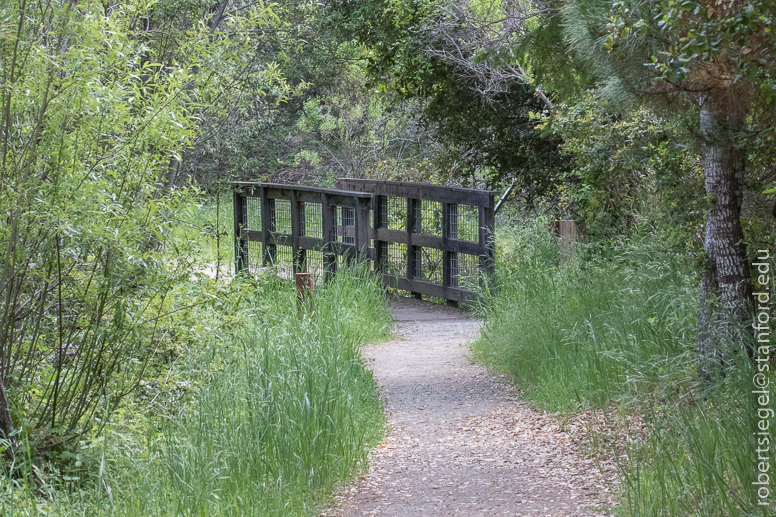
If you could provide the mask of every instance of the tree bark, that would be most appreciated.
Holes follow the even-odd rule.
[[[723,375],[726,362],[726,345],[730,344],[737,348],[745,348],[751,358],[751,309],[753,305],[753,291],[742,226],[740,222],[745,166],[744,154],[736,142],[736,130],[742,126],[742,117],[712,95],[702,97],[700,107],[700,124],[702,139],[701,157],[705,178],[705,189],[711,200],[706,222],[704,248],[709,261],[701,283],[697,352],[700,376],[709,382],[716,368]]]

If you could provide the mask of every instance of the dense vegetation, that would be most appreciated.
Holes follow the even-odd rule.
[[[384,292],[360,269],[342,271],[334,282],[317,288],[313,307],[298,308],[294,286],[270,271],[263,276],[220,282],[201,272],[177,284],[170,296],[187,307],[164,325],[158,350],[134,388],[114,412],[97,413],[90,430],[71,444],[54,441],[48,429],[44,435],[22,428],[22,444],[4,470],[0,509],[3,515],[169,515],[184,512],[195,515],[311,515],[336,486],[365,467],[366,454],[382,435],[384,417],[372,377],[360,358],[359,345],[387,338],[391,323]],[[194,209],[174,230],[173,245],[186,245],[205,258],[217,253],[212,237],[200,234],[202,227],[214,223],[213,204]]]
[[[756,459],[763,442],[758,442],[758,409],[752,379],[758,368],[743,356],[736,356],[730,373],[715,392],[704,390],[696,372],[697,278],[692,257],[679,247],[666,247],[666,234],[646,221],[626,239],[614,242],[605,259],[579,248],[578,253],[558,262],[560,251],[557,240],[546,231],[546,218],[515,219],[500,235],[498,279],[499,291],[486,307],[487,324],[483,336],[473,347],[476,356],[486,364],[509,372],[529,400],[548,410],[561,413],[561,421],[572,418],[576,410],[602,410],[600,419],[587,420],[586,449],[601,458],[615,458],[620,468],[622,514],[627,515],[678,515],[727,516],[772,515],[772,507],[761,507],[753,483],[757,482]],[[772,426],[766,431],[771,444],[776,437]],[[762,408],[776,412],[773,398]],[[776,490],[776,480],[770,478],[764,486]]]
[[[621,512],[627,515],[768,515],[751,488],[759,457],[751,379],[756,371],[773,381],[771,352],[754,341],[754,292],[774,294],[772,276],[764,284],[750,266],[765,249],[774,257],[775,130],[776,14],[773,2],[561,0],[277,0],[132,0],[122,3],[87,0],[6,0],[0,7],[0,508],[4,514],[310,514],[332,488],[362,467],[366,449],[380,434],[382,418],[371,378],[359,360],[359,344],[385,337],[389,320],[382,290],[361,271],[351,271],[318,292],[314,313],[297,313],[289,286],[271,274],[232,277],[229,184],[235,178],[330,186],[338,175],[513,189],[499,221],[497,278],[482,295],[488,330],[474,348],[481,361],[508,371],[536,404],[567,416],[579,410],[602,409],[621,435],[590,434],[592,451],[619,457],[623,483]],[[561,218],[586,223],[587,241],[562,261],[547,222]]]

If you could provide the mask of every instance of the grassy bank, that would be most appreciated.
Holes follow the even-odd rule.
[[[486,364],[510,372],[527,397],[542,408],[567,414],[587,408],[603,409],[610,421],[643,420],[646,429],[631,433],[624,425],[615,440],[592,439],[588,445],[598,447],[597,453],[616,458],[621,468],[621,514],[630,516],[663,515],[734,516],[771,515],[773,508],[759,506],[755,488],[757,461],[756,408],[752,390],[752,365],[740,359],[713,393],[703,389],[697,381],[695,358],[697,306],[696,277],[691,256],[666,248],[656,229],[645,230],[614,246],[605,259],[581,251],[574,257],[559,261],[559,245],[547,230],[546,220],[516,220],[502,230],[499,243],[498,288],[486,308],[488,319],[482,339],[473,346],[477,357]],[[776,493],[776,483],[771,475],[770,494]],[[771,426],[769,438],[772,445],[776,436]]]
[[[316,288],[313,306],[297,307],[294,286],[269,273],[262,277],[237,278],[230,282],[195,277],[179,286],[170,307],[188,307],[168,329],[144,381],[111,416],[102,432],[81,437],[78,441],[44,451],[31,449],[22,451],[0,479],[0,516],[54,515],[189,516],[297,516],[314,515],[334,488],[364,468],[368,450],[382,437],[384,417],[373,379],[361,360],[360,346],[387,338],[392,322],[384,291],[363,269],[343,269],[334,282]],[[193,213],[191,221],[205,221],[209,216]],[[211,248],[208,237],[199,237],[204,248]]]

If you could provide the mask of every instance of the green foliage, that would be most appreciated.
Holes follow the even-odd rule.
[[[591,408],[600,408],[617,429],[615,436],[605,436],[595,453],[618,460],[622,485],[622,514],[634,516],[692,515],[707,516],[769,515],[770,509],[759,506],[753,485],[758,446],[754,434],[757,404],[751,395],[753,367],[743,356],[712,393],[702,390],[697,381],[695,353],[695,327],[698,314],[695,269],[683,246],[666,247],[667,238],[659,228],[642,226],[629,240],[620,242],[610,253],[610,259],[584,258],[584,253],[558,261],[559,243],[547,230],[546,219],[514,219],[498,240],[498,290],[485,308],[488,318],[482,339],[474,345],[475,356],[487,364],[510,372],[529,400],[548,410],[567,412]],[[631,419],[644,422],[645,430],[616,426]],[[593,428],[589,445],[595,446],[597,436]],[[776,437],[772,426],[769,431],[770,444]],[[772,477],[769,489],[776,488]]]
[[[98,416],[103,420],[135,386],[158,349],[159,331],[178,308],[170,296],[175,285],[185,280],[197,259],[184,250],[174,254],[163,246],[178,213],[187,208],[196,189],[190,186],[176,190],[169,187],[172,165],[199,130],[197,115],[217,102],[230,75],[218,67],[237,68],[247,59],[240,34],[249,33],[251,23],[259,24],[268,11],[257,8],[243,19],[233,19],[228,32],[215,32],[199,21],[173,25],[181,39],[154,38],[158,33],[139,21],[149,12],[145,3],[132,3],[107,9],[99,1],[48,3],[41,10],[16,1],[3,4],[4,36],[0,41],[2,119],[0,208],[6,221],[0,228],[0,281],[4,294],[0,303],[0,371],[10,398],[12,420],[23,435],[38,430],[53,441],[68,440],[102,428],[92,418]],[[186,9],[203,8],[197,2],[185,4]],[[153,17],[170,15],[152,9]],[[154,4],[162,12],[167,3]]]
[[[390,328],[383,292],[361,274],[350,276],[346,273],[316,293],[314,312],[297,312],[293,286],[276,281],[240,282],[234,289],[251,289],[254,294],[242,303],[242,325],[236,336],[210,343],[200,367],[205,385],[195,407],[185,411],[138,450],[125,445],[126,471],[116,471],[114,492],[122,515],[166,515],[181,508],[194,515],[309,515],[320,500],[334,486],[365,466],[366,453],[381,435],[382,413],[372,378],[361,361],[358,348],[364,341],[384,338]]]
[[[302,149],[297,155],[297,164],[303,159],[313,167],[325,159],[333,165],[329,168],[331,176],[344,177],[364,177],[367,171],[392,149],[392,140],[402,128],[403,122],[401,114],[391,113],[384,99],[371,94],[366,88],[363,66],[352,64],[341,69],[334,84],[319,95],[304,102],[303,110],[296,124],[296,133],[310,147]],[[351,53],[361,53],[360,48],[346,44]]]
[[[687,121],[677,117],[666,119],[644,107],[622,112],[591,92],[574,104],[558,104],[551,117],[544,118],[543,129],[552,132],[562,139],[561,153],[569,158],[573,167],[572,179],[560,197],[564,202],[561,215],[584,221],[590,236],[595,238],[616,235],[637,223],[637,213],[647,211],[658,220],[661,228],[672,228],[671,244],[681,244],[690,249],[697,249],[708,204],[704,198],[702,173],[699,161],[692,148],[687,146]]]
[[[686,260],[665,249],[652,262],[648,245],[624,245],[612,262],[592,258],[589,262],[573,260],[558,261],[558,243],[547,229],[549,221],[538,217],[533,221],[518,220],[514,227],[525,225],[524,229],[513,229],[499,239],[497,254],[498,293],[487,313],[489,317],[482,340],[477,348],[484,357],[509,369],[531,397],[556,410],[564,410],[593,405],[606,407],[616,396],[649,389],[671,391],[677,383],[676,368],[663,368],[665,361],[685,361],[693,349],[691,345],[695,321],[694,273]]]
[[[461,73],[458,65],[439,56],[447,54],[462,55],[461,59],[474,65],[486,59],[481,48],[456,48],[452,42],[469,40],[480,21],[472,18],[484,15],[486,19],[503,16],[502,8],[490,1],[477,4],[469,10],[446,10],[447,1],[396,1],[344,2],[336,8],[349,24],[350,34],[370,50],[370,74],[379,91],[397,99],[422,99],[422,120],[446,149],[433,162],[447,175],[468,180],[474,179],[493,186],[501,180],[513,180],[530,195],[541,194],[560,180],[566,164],[557,154],[558,141],[535,130],[538,123],[530,114],[542,112],[546,107],[535,94],[535,88],[522,77],[509,76],[495,86],[483,86],[475,76]],[[514,60],[507,59],[509,65],[515,65]]]
[[[297,306],[294,285],[271,274],[263,277],[239,277],[224,285],[208,280],[198,282],[198,295],[211,301],[198,307],[191,321],[179,323],[192,326],[186,352],[156,378],[145,380],[136,398],[117,413],[103,440],[82,442],[77,454],[85,462],[68,474],[38,467],[37,478],[29,463],[19,462],[14,479],[6,476],[0,499],[2,515],[37,515],[40,510],[55,515],[302,515],[312,515],[334,487],[365,467],[367,451],[382,437],[383,413],[373,379],[360,357],[360,345],[386,339],[392,326],[383,288],[363,269],[342,269],[334,282],[316,289],[313,308]],[[166,392],[164,383],[177,386]]]

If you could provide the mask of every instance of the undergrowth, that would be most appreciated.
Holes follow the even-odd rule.
[[[666,246],[658,230],[644,225],[628,238],[615,243],[604,258],[580,245],[574,254],[562,258],[559,244],[542,218],[516,219],[499,229],[496,287],[483,307],[488,319],[480,340],[472,346],[477,359],[492,367],[509,372],[531,401],[541,408],[566,414],[588,409],[601,409],[613,421],[625,416],[645,422],[646,431],[625,434],[616,444],[601,439],[609,449],[597,452],[617,459],[621,480],[621,514],[631,516],[736,516],[771,515],[774,509],[758,505],[756,479],[758,447],[754,432],[758,432],[750,362],[737,356],[726,377],[718,380],[716,389],[708,390],[697,381],[695,356],[698,284],[691,256]],[[771,506],[776,489],[776,476],[770,475]],[[771,444],[776,443],[776,434],[770,426],[768,436]]]
[[[23,446],[0,476],[0,516],[60,515],[186,516],[300,516],[316,514],[332,490],[366,467],[367,452],[382,437],[384,418],[374,380],[361,359],[359,346],[387,338],[392,324],[384,290],[364,268],[342,268],[334,281],[317,287],[311,304],[297,305],[294,285],[277,277],[271,269],[262,276],[217,281],[200,276],[179,287],[175,304],[193,307],[166,338],[177,346],[166,346],[135,393],[112,415],[99,436],[87,436],[44,453]],[[192,220],[204,219],[201,214],[192,214]]]

